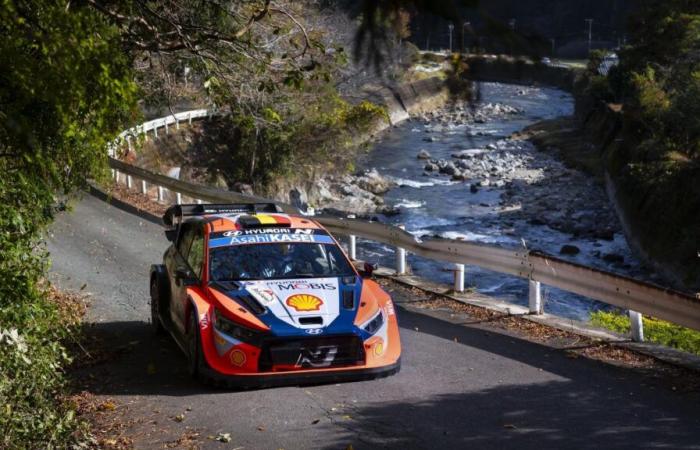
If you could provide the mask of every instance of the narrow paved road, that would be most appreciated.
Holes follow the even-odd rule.
[[[59,217],[49,238],[53,277],[63,287],[78,289],[83,286],[94,296],[88,318],[95,323],[96,336],[116,350],[106,363],[85,369],[83,375],[95,378],[94,390],[123,404],[125,419],[135,419],[128,430],[138,448],[162,448],[166,442],[174,442],[189,428],[200,432],[199,444],[205,448],[288,449],[315,448],[333,449],[362,448],[504,448],[531,449],[554,448],[700,448],[700,394],[673,390],[633,371],[582,358],[570,359],[561,351],[505,335],[480,325],[461,326],[398,307],[404,350],[402,371],[398,375],[380,380],[343,384],[233,392],[208,389],[187,378],[184,357],[169,339],[153,339],[148,324],[147,276],[149,264],[159,261],[166,244],[160,227],[87,196],[69,213]],[[230,432],[231,442],[224,444],[205,437]],[[183,413],[182,423],[173,419]],[[406,298],[395,298],[399,306]]]

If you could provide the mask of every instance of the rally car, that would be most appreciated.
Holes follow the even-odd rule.
[[[163,264],[151,266],[150,282],[152,325],[157,333],[169,332],[186,354],[190,374],[203,381],[243,388],[290,384],[320,383],[374,378],[394,374],[399,370],[401,349],[396,313],[390,296],[371,280],[371,266],[366,265],[364,271],[358,272],[333,237],[318,223],[309,217],[286,215],[276,204],[248,204],[222,205],[172,205],[163,216],[168,240],[172,242],[164,255]]]

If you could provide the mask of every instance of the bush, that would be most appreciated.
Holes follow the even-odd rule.
[[[700,332],[664,321],[647,317],[643,317],[644,336],[647,340],[656,343],[688,352],[700,355]],[[626,334],[630,332],[631,327],[629,317],[615,312],[598,311],[591,314],[591,323],[597,326],[611,330],[618,333]]]

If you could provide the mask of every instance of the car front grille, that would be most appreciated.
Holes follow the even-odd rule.
[[[364,363],[365,357],[362,341],[358,336],[342,336],[303,338],[281,339],[266,341],[263,345],[259,362],[259,371],[280,371],[306,369],[323,369],[333,367],[353,366]]]

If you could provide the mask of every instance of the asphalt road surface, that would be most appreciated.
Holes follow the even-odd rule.
[[[116,399],[136,448],[161,448],[178,440],[187,430],[199,432],[198,446],[216,449],[317,449],[412,448],[512,448],[516,449],[569,448],[700,448],[700,394],[655,383],[640,372],[583,358],[571,359],[564,352],[501,333],[482,325],[457,325],[400,306],[411,299],[395,297],[402,335],[403,363],[400,374],[384,379],[353,383],[234,392],[207,388],[187,378],[184,356],[169,338],[154,338],[149,329],[148,265],[160,261],[167,244],[160,227],[87,195],[72,211],[59,217],[47,241],[53,261],[52,278],[62,287],[89,291],[93,301],[87,318],[94,323],[94,335],[113,351],[104,363],[84,369],[98,395]],[[208,437],[228,432],[232,441],[223,444]]]

